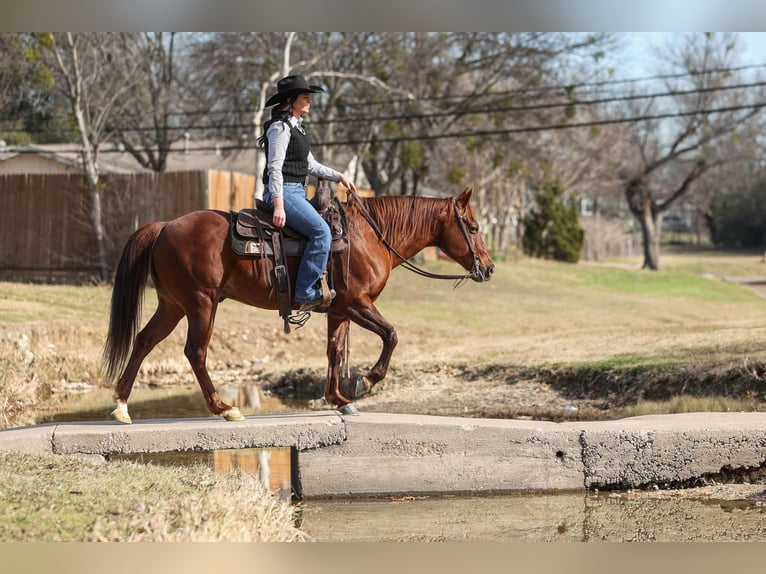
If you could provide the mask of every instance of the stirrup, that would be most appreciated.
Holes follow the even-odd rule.
[[[329,289],[327,293],[324,293],[319,297],[309,302],[301,304],[299,308],[299,312],[321,312],[326,313],[329,305],[336,294],[335,289]]]
[[[322,307],[328,307],[336,295],[335,290],[330,288],[327,281],[327,272],[324,272],[320,278],[320,288],[322,295]]]

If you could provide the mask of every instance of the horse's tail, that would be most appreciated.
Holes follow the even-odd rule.
[[[115,275],[111,301],[110,317],[107,340],[104,347],[102,360],[105,372],[109,379],[114,378],[123,368],[132,344],[137,332],[145,289],[151,269],[151,259],[154,245],[166,222],[154,222],[143,226],[133,233],[124,247]]]

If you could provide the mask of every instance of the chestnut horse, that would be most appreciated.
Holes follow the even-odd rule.
[[[189,326],[184,351],[201,388],[210,412],[231,421],[244,418],[237,408],[222,402],[206,369],[206,356],[218,303],[227,298],[260,308],[278,310],[272,259],[237,255],[230,246],[230,213],[203,209],[170,221],[149,223],[136,231],[127,242],[115,273],[108,335],[104,349],[104,367],[110,379],[119,374],[116,385],[117,408],[111,414],[118,421],[131,423],[127,403],[139,366],[152,349],[172,332],[184,315]],[[403,263],[429,245],[438,247],[467,271],[463,276],[435,276],[469,278],[477,282],[488,281],[495,267],[484,243],[470,201],[472,190],[467,188],[456,198],[394,197],[354,198],[345,205],[349,244],[348,250],[332,256],[330,268],[336,295],[327,310],[327,347],[328,369],[324,397],[333,407],[355,410],[352,403],[385,377],[397,340],[395,328],[383,318],[374,303],[383,290],[393,268]],[[350,321],[380,336],[383,349],[374,367],[344,395],[339,386],[341,369]],[[159,302],[151,319],[137,334],[143,295],[150,273]],[[298,257],[292,257],[290,276],[294,278]]]

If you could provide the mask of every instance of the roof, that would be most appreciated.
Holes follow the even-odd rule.
[[[182,141],[173,145],[167,159],[167,171],[185,171],[210,170],[231,171],[255,174],[256,155],[254,149],[231,149],[235,147],[226,142],[199,141],[189,145],[186,150]],[[80,150],[77,144],[47,144],[45,145],[26,145],[13,148],[5,148],[0,153],[0,162],[6,161],[23,154],[35,154],[68,167],[82,169]],[[99,168],[102,173],[124,173],[149,172],[152,171],[140,165],[132,155],[107,144],[99,150]]]
[[[171,146],[171,151],[167,158],[166,171],[197,171],[214,170],[256,175],[256,150],[252,148],[239,148],[238,143],[218,140],[192,140],[187,144],[183,141],[174,142]],[[35,154],[72,169],[82,170],[82,166],[79,146],[73,143],[59,144],[26,145],[13,148],[0,148],[0,163],[23,154]],[[140,165],[133,156],[111,144],[106,144],[99,151],[99,167],[102,174],[122,174],[148,172],[153,171]],[[357,156],[353,156],[345,169],[339,168],[354,181],[359,189],[370,188],[369,183],[359,167]],[[4,171],[0,165],[0,173]]]

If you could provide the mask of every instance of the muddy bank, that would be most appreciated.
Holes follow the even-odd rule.
[[[392,365],[387,379],[375,387],[369,395],[357,401],[358,408],[375,412],[545,420],[558,422],[568,420],[608,420],[649,413],[636,411],[637,405],[649,403],[646,408],[662,409],[662,402],[671,411],[674,399],[684,398],[686,406],[725,411],[760,411],[766,408],[766,366],[762,363],[740,366],[659,367],[655,369],[630,369],[555,367],[530,368],[499,364],[480,366],[459,363],[440,365]],[[302,368],[283,372],[266,372],[261,374],[264,390],[279,397],[322,400],[325,373],[320,369]],[[363,374],[362,370],[353,370],[350,381]],[[677,402],[678,412],[683,412],[684,403]]]

